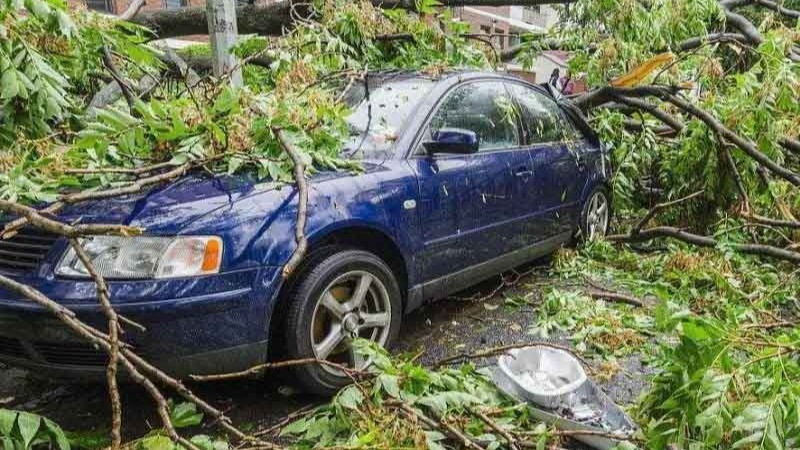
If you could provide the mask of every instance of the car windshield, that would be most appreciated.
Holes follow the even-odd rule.
[[[405,123],[419,102],[430,90],[433,85],[433,80],[423,78],[387,79],[386,77],[368,76],[366,81],[355,82],[348,90],[344,99],[353,112],[346,119],[351,131],[343,146],[341,156],[352,159],[384,159],[390,156],[395,143],[399,136]]]

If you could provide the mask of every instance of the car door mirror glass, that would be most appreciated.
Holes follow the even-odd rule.
[[[456,128],[442,128],[431,133],[431,139],[422,143],[428,154],[444,153],[461,154],[467,154],[476,153],[479,148],[479,139],[475,132],[468,130]]]

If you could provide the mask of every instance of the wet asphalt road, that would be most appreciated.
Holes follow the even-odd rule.
[[[421,352],[420,361],[429,365],[448,356],[499,346],[522,343],[536,340],[526,332],[536,320],[536,308],[543,289],[558,282],[548,276],[549,267],[546,261],[533,266],[519,268],[518,272],[531,272],[509,287],[498,289],[502,281],[497,277],[448,299],[425,306],[404,319],[400,340],[394,350],[398,352]],[[45,415],[69,430],[107,430],[110,426],[110,409],[105,385],[63,385],[37,378],[23,370],[0,366],[0,407],[32,411]],[[196,393],[227,413],[242,429],[249,430],[269,426],[299,408],[325,400],[298,394],[278,377],[268,374],[264,379],[240,380],[209,384],[194,384],[190,386]],[[652,372],[635,356],[620,361],[622,370],[610,379],[599,383],[610,397],[620,405],[632,404],[647,384],[647,375]],[[159,424],[152,402],[142,389],[126,384],[121,390],[124,412],[124,433],[127,438],[139,437]],[[527,295],[525,306],[504,307],[505,297]],[[517,278],[515,273],[505,274],[508,280]],[[569,346],[569,340],[552,340]],[[486,365],[492,361],[477,361],[478,365]],[[214,433],[211,429],[199,432]]]

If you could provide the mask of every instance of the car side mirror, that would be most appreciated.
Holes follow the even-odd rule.
[[[456,128],[443,128],[433,132],[431,140],[423,142],[423,146],[429,155],[440,153],[463,154],[469,154],[476,153],[479,148],[479,139],[475,132],[468,130]]]

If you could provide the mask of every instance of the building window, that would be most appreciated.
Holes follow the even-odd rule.
[[[164,3],[165,9],[180,9],[185,7],[188,6],[188,0],[164,0]]]
[[[114,9],[113,0],[85,0],[86,5],[88,9],[100,12],[109,13],[115,13]]]

